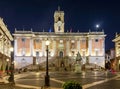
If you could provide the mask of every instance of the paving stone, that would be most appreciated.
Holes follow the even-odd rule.
[[[0,84],[0,89],[34,89],[32,88],[25,88],[16,86],[13,84],[8,83],[6,84]]]

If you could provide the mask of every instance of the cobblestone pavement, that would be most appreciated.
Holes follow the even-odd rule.
[[[116,80],[112,80],[110,81],[109,81],[105,83],[99,84],[85,89],[120,89],[120,81]]]
[[[120,89],[120,83],[119,85],[120,79],[120,73],[113,74],[109,72],[107,73],[103,71],[92,72],[90,71],[91,72],[86,72],[86,74],[85,75],[73,73],[74,72],[62,72],[64,73],[58,72],[59,73],[55,72],[51,72],[50,75],[50,82],[51,88],[47,88],[48,89],[62,89],[62,84],[67,81],[74,80],[79,82],[83,85],[83,89]],[[20,75],[19,73],[18,79],[16,79],[16,86],[12,86],[9,84],[0,85],[0,89],[39,89],[37,88],[42,89],[41,87],[44,85],[44,77],[45,73],[43,72],[39,73],[27,73],[27,76],[24,75],[26,74],[22,74]],[[18,83],[20,86],[17,85]],[[42,88],[45,89],[46,89],[46,88]]]
[[[4,83],[6,84],[0,84],[0,89],[35,89],[33,88],[27,88],[19,87],[9,83]]]

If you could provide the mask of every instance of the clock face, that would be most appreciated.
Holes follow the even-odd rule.
[[[58,26],[61,26],[63,24],[61,23],[63,22],[59,21],[57,22]]]

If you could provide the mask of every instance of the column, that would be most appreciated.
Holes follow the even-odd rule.
[[[45,43],[45,40],[42,40],[42,56],[45,56],[46,49],[45,45],[46,47]]]
[[[69,49],[70,45],[69,43],[71,42],[67,41],[66,43],[66,55],[69,56],[70,51],[70,47]]]
[[[15,38],[14,47],[14,52],[15,50],[14,55],[18,56],[17,55],[18,51],[16,50],[18,49],[17,46],[17,38]]]

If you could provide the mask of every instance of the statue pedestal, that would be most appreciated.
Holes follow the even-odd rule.
[[[81,68],[81,64],[75,64],[75,72],[78,73],[82,73]]]
[[[78,73],[82,73],[81,68],[81,62],[82,58],[79,52],[77,54],[75,67],[75,72]]]

